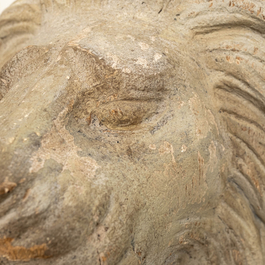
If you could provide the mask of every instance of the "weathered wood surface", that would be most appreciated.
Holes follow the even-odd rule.
[[[167,0],[105,0],[22,0],[16,2],[0,16],[0,258],[0,264],[59,265],[131,265],[208,264],[265,265],[265,76],[264,68],[265,48],[265,2],[260,0]]]

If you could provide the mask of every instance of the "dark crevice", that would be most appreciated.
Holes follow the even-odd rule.
[[[250,124],[251,125],[256,127],[256,129],[260,130],[264,133],[265,133],[265,129],[258,123],[255,121],[241,115],[237,113],[236,112],[221,108],[220,111],[220,112],[229,115],[227,116],[231,116],[234,117],[237,121],[238,119],[238,122],[242,121]],[[264,145],[261,143],[260,143],[260,144]]]
[[[223,90],[236,96],[242,98],[253,105],[256,108],[263,112],[264,116],[265,114],[265,107],[264,102],[256,97],[256,98],[249,93],[243,90],[237,86],[236,85],[223,82],[223,85],[219,85],[214,88],[217,89]],[[255,91],[254,91],[254,92],[258,93]],[[257,96],[259,96],[258,94]]]
[[[264,168],[265,166],[265,164],[262,158],[255,150],[255,148],[254,148],[249,144],[237,135],[234,134],[230,132],[228,132],[228,133],[232,139],[234,138],[236,140],[242,143],[243,143],[243,144],[255,157],[262,165]]]
[[[217,32],[222,31],[229,29],[246,29],[246,28],[262,36],[264,33],[265,35],[265,29],[260,29],[252,27],[249,25],[245,25],[245,27],[244,28],[244,24],[238,24],[228,23],[224,23],[224,24],[209,26],[201,27],[200,30],[196,31],[197,27],[193,28],[194,31],[195,29],[195,36],[200,35],[206,35]]]
[[[244,196],[249,204],[249,208],[250,208],[252,212],[254,217],[255,217],[263,223],[265,224],[265,220],[263,220],[262,215],[261,217],[257,211],[256,211],[254,206],[253,205],[250,201],[248,197],[245,192],[237,182],[233,179],[232,178],[229,182]]]

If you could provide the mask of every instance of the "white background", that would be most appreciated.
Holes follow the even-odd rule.
[[[10,4],[14,2],[14,0],[0,0],[0,14],[1,14],[3,10],[7,8]]]

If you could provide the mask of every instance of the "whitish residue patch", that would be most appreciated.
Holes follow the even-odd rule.
[[[200,203],[205,195],[208,188],[206,181],[206,170],[207,166],[205,164],[204,159],[201,155],[199,151],[198,152],[198,171],[193,175],[192,179],[186,186],[186,193],[191,199],[192,203]]]
[[[128,37],[133,41],[135,41],[135,38],[133,36],[129,35],[126,36]]]
[[[145,43],[141,42],[139,42],[139,46],[140,46],[143,51],[144,49],[144,51],[149,49],[149,45]]]
[[[144,67],[142,68],[147,68],[147,64],[148,64],[147,60],[142,58],[138,58],[136,62],[136,64],[138,64],[142,66]]]
[[[181,152],[186,152],[187,148],[185,145],[182,145],[181,150]]]
[[[149,147],[151,150],[156,150],[156,145],[154,144],[150,144]]]
[[[15,138],[13,137],[12,137],[8,139],[9,144],[12,144],[14,142]]]
[[[169,154],[171,154],[172,160],[173,163],[177,163],[175,162],[174,151],[173,146],[169,143],[165,141],[160,147],[159,150],[160,155]]]
[[[119,58],[117,56],[110,53],[107,53],[107,56],[111,58],[113,62],[112,64],[112,68],[116,68],[119,62]]]
[[[210,127],[206,117],[207,117],[206,109],[204,105],[201,101],[197,94],[194,93],[194,97],[190,98],[189,102],[190,108],[193,113],[195,118],[196,134],[199,139],[202,139],[206,137],[211,128]]]
[[[218,126],[215,120],[215,118],[211,111],[209,109],[207,112],[207,119],[210,123],[210,124],[214,125],[217,131],[217,132],[219,136],[219,131]]]
[[[122,71],[122,72],[130,74],[128,73],[131,73],[131,70],[127,68],[124,68]]]
[[[99,166],[97,165],[96,161],[91,158],[87,157],[82,157],[78,156],[77,152],[82,150],[76,146],[74,142],[74,138],[65,128],[65,117],[67,113],[68,109],[67,108],[63,111],[62,111],[54,122],[54,126],[52,127],[51,131],[44,136],[42,140],[42,144],[40,148],[34,155],[32,159],[32,165],[29,172],[36,172],[40,170],[44,166],[45,160],[49,159],[53,159],[59,163],[63,165],[63,170],[62,174],[69,171],[74,180],[80,180],[83,183],[93,178],[96,170]],[[74,181],[73,185],[69,185],[68,190],[65,195],[67,199],[67,193],[72,194],[73,189],[75,193],[83,194],[82,187],[78,187]]]
[[[216,152],[216,147],[213,141],[212,141],[208,149],[210,154],[210,158],[209,162],[208,167],[211,173],[212,172],[213,172],[216,165],[218,161],[217,159]]]
[[[185,102],[181,101],[180,101],[178,105],[178,109],[181,109],[185,104]]]
[[[162,55],[158,53],[157,52],[154,56],[154,60],[155,62],[162,58]]]

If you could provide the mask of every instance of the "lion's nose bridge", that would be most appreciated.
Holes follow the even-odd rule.
[[[23,99],[15,101],[17,99],[14,95],[8,94],[0,103],[0,157],[0,182],[2,182],[6,179],[12,180],[14,183],[18,183],[22,179],[27,177],[29,170],[31,158],[35,151],[39,149],[41,145],[42,132],[48,129],[49,124],[42,119],[45,112],[41,115],[43,111],[42,107],[34,104],[34,100],[31,104],[26,104],[34,98],[29,93],[27,98],[27,94]]]
[[[31,158],[36,151],[40,148],[42,138],[51,128],[54,120],[63,107],[58,102],[58,96],[65,87],[65,78],[56,78],[52,75],[39,76],[36,82],[25,82],[28,80],[22,80],[10,88],[8,92],[0,102],[0,182],[6,178],[15,177],[16,181],[22,179],[24,175],[29,173]]]
[[[41,137],[33,133],[31,133],[26,136],[28,137],[23,137],[18,136],[17,138],[10,138],[8,143],[2,143],[1,141],[0,148],[0,181],[1,183],[7,180],[9,180],[17,184],[24,179],[28,177],[29,169],[31,162],[31,158],[34,153],[38,150],[41,145]]]
[[[25,87],[17,85],[17,88],[12,88],[0,102],[0,128],[1,126],[0,136],[1,142],[8,145],[13,144],[16,139],[22,138],[26,142],[27,135],[28,135],[34,132],[38,135],[38,131],[44,126],[44,123],[40,123],[40,118],[41,112],[45,111],[45,104],[47,107],[47,97],[44,92],[46,88],[44,87],[41,89],[36,86],[34,87]]]

